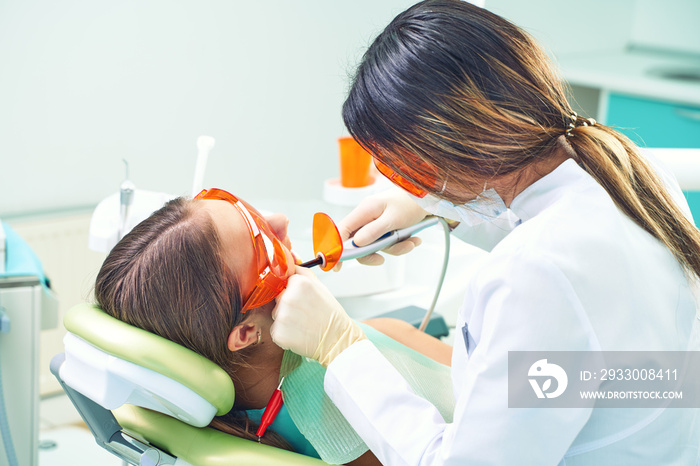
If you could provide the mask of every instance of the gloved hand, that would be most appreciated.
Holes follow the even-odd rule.
[[[272,313],[273,323],[270,329],[272,339],[279,346],[302,356],[318,360],[325,368],[339,354],[354,343],[367,338],[359,325],[348,316],[342,307],[329,291],[310,270],[297,266],[296,273],[289,278],[286,289],[276,299],[276,306]]]
[[[424,219],[429,214],[412,200],[408,194],[399,188],[393,188],[365,198],[360,204],[337,225],[343,241],[351,237],[357,246],[364,246],[373,242],[387,232],[411,226]],[[411,237],[406,240],[395,244],[382,251],[394,255],[400,255],[408,253],[421,243],[421,238]],[[366,265],[381,265],[385,260],[381,255],[374,253],[357,260]],[[339,270],[341,262],[333,270]]]

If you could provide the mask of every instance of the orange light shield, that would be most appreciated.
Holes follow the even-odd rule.
[[[313,245],[316,256],[322,254],[325,260],[320,266],[322,270],[327,271],[331,270],[340,260],[343,250],[343,246],[342,239],[337,227],[333,221],[327,214],[321,213],[315,213],[313,220]]]

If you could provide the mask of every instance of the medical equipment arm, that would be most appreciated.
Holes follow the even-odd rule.
[[[286,289],[276,298],[277,304],[272,314],[274,321],[270,330],[273,341],[282,348],[290,350],[299,355],[317,360],[325,367],[344,350],[357,342],[367,338],[359,325],[348,316],[340,304],[310,270],[297,266],[295,275],[290,276]]]

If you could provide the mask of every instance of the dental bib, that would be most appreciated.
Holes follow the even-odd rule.
[[[290,416],[299,430],[315,448],[323,461],[332,464],[344,464],[356,459],[368,450],[367,446],[352,428],[324,391],[324,378],[326,370],[316,361],[285,351],[280,373],[285,379],[282,389],[285,406]],[[451,422],[454,406],[450,368],[408,348],[383,334],[364,324],[359,324],[369,339],[398,371],[410,385],[416,394],[431,402],[438,410],[446,422]]]

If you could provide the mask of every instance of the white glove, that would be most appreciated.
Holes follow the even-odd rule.
[[[354,343],[367,338],[357,323],[351,319],[330,292],[309,269],[296,266],[296,274],[289,278],[286,289],[276,299],[277,304],[272,313],[273,323],[270,329],[272,339],[279,346],[302,356],[318,360],[325,368],[339,354]]]
[[[400,189],[394,188],[379,193],[366,198],[349,214],[337,225],[343,241],[351,237],[357,246],[364,246],[373,242],[387,232],[411,226],[424,219],[429,214],[412,200],[409,195]],[[400,255],[408,253],[421,243],[421,238],[411,237],[382,251],[394,255]],[[380,255],[375,253],[358,259],[358,262],[368,265],[381,265],[385,259]],[[340,262],[333,270],[339,270]]]

